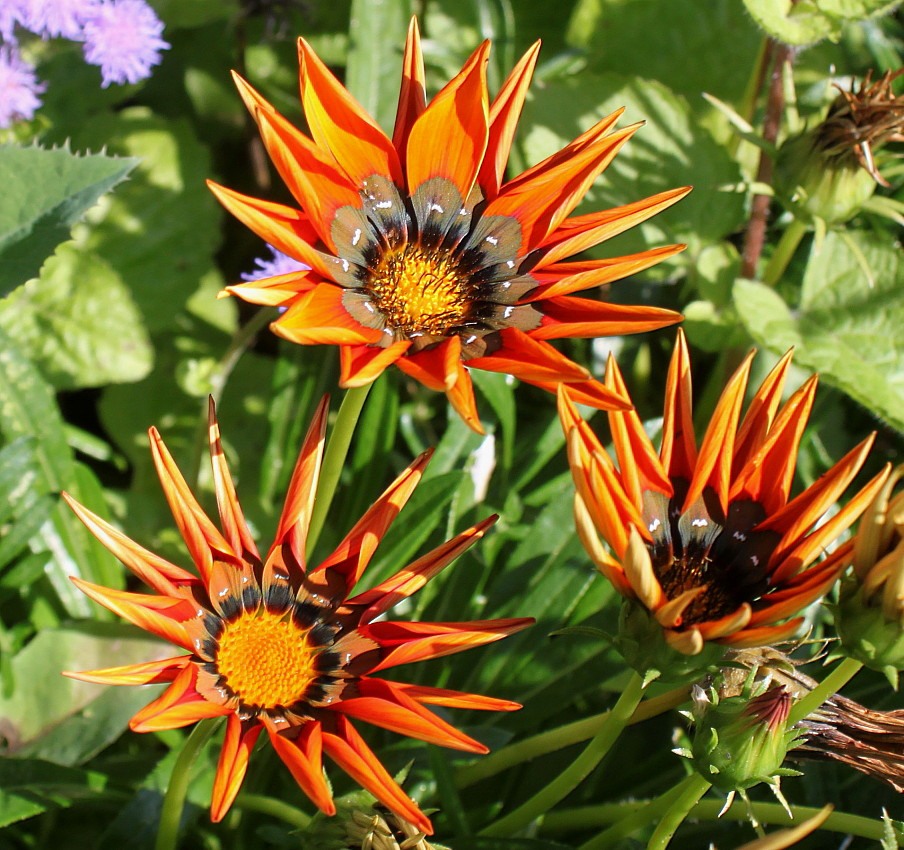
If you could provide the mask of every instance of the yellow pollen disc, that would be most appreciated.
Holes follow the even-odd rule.
[[[262,609],[253,614],[244,614],[234,621],[225,623],[225,628],[219,638],[216,665],[227,686],[244,704],[268,708],[291,705],[301,699],[316,674],[313,663],[317,653],[308,642],[309,629],[300,629],[290,617],[274,615]]]
[[[372,273],[367,287],[373,296],[375,304],[385,317],[387,326],[403,333],[442,333],[465,318],[468,301],[468,279],[459,270],[455,259],[442,251],[430,250],[415,245],[406,245],[401,248],[385,252],[376,268]]]

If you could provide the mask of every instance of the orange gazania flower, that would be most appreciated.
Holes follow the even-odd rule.
[[[843,544],[821,562],[815,560],[866,508],[888,472],[879,474],[825,524],[812,528],[842,493],[864,462],[875,435],[864,440],[803,493],[789,500],[799,443],[813,402],[817,379],[814,375],[780,407],[781,395],[792,352],[785,355],[753,396],[745,416],[740,417],[753,351],[741,364],[722,393],[699,449],[695,441],[692,417],[690,365],[684,336],[680,332],[668,375],[661,447],[657,455],[635,411],[608,413],[617,465],[579,414],[564,388],[560,393],[560,416],[569,440],[569,458],[576,485],[575,513],[579,535],[593,561],[623,596],[638,600],[658,622],[670,647],[688,655],[700,654],[706,642],[738,647],[765,645],[788,638],[800,628],[803,618],[788,619],[829,590],[851,557],[852,541]],[[610,359],[605,382],[613,391],[624,392],[624,382],[614,359]],[[609,544],[606,550],[596,532]]]
[[[289,307],[271,326],[274,332],[296,343],[340,345],[342,386],[353,387],[371,382],[393,363],[431,389],[443,391],[469,426],[480,430],[468,368],[502,372],[547,389],[566,381],[579,400],[600,408],[625,408],[625,401],[590,377],[588,370],[560,354],[547,340],[568,337],[594,337],[647,331],[680,321],[680,314],[665,309],[602,303],[572,294],[640,272],[684,248],[674,245],[609,259],[566,262],[567,258],[643,221],[683,197],[688,188],[675,189],[619,208],[578,216],[570,215],[591,185],[640,125],[613,130],[620,113],[609,115],[562,150],[508,182],[502,181],[515,129],[539,49],[536,43],[516,66],[491,104],[485,76],[490,43],[480,45],[457,76],[427,105],[418,28],[412,20],[405,52],[399,105],[392,140],[338,82],[303,39],[299,40],[301,98],[312,137],[297,130],[239,76],[236,84],[259,128],[268,153],[301,209],[249,197],[211,183],[212,190],[228,210],[273,246],[311,269],[228,287],[227,291],[253,303]]]
[[[227,716],[226,734],[214,782],[211,818],[222,820],[240,789],[253,745],[263,729],[302,789],[321,810],[332,815],[336,810],[320,766],[323,752],[390,809],[429,834],[431,823],[388,773],[352,724],[356,718],[428,742],[472,752],[486,753],[487,747],[457,730],[424,706],[429,704],[472,709],[514,710],[517,703],[444,689],[394,682],[371,675],[401,664],[442,656],[495,641],[532,623],[525,618],[461,623],[398,622],[376,619],[416,591],[482,536],[495,517],[474,526],[371,589],[350,597],[378,542],[415,488],[430,457],[424,453],[397,478],[325,561],[313,569],[305,569],[305,543],[323,450],[327,405],[325,399],[312,422],[297,462],[275,538],[265,560],[260,557],[246,525],[223,454],[212,404],[209,425],[211,454],[222,533],[198,505],[155,428],[150,431],[152,454],[167,498],[200,578],[143,548],[67,496],[68,503],[97,538],[156,593],[148,594],[115,590],[71,579],[89,596],[127,620],[183,648],[184,655],[128,666],[65,674],[86,681],[110,684],[171,683],[164,693],[131,718],[131,729],[142,732],[184,727],[204,718]]]

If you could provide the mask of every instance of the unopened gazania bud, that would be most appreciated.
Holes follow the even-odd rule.
[[[425,834],[408,822],[381,806],[376,806],[368,811],[354,810],[345,823],[348,850],[446,850],[439,845],[432,844],[427,841]]]
[[[854,542],[852,573],[843,580],[835,613],[836,627],[844,653],[887,675],[893,686],[897,686],[898,671],[904,670],[904,490],[894,495],[895,487],[904,475],[904,466],[900,466],[891,475],[864,514]]]
[[[886,74],[874,83],[868,73],[858,90],[842,91],[830,107],[827,116],[818,126],[786,140],[779,150],[776,164],[775,185],[780,197],[789,198],[796,214],[804,213],[822,219],[830,224],[840,224],[851,218],[872,195],[877,184],[887,185],[875,165],[874,152],[887,141],[901,141],[904,137],[904,99],[896,98],[890,83],[900,72]]]
[[[751,695],[751,687],[744,695],[720,698],[714,688],[708,694],[698,687],[695,693],[695,722],[693,743],[689,754],[697,771],[715,787],[725,792],[742,791],[762,782],[777,787],[780,776],[798,773],[781,767],[787,753],[795,744],[798,732],[786,726],[793,697],[783,685],[774,685],[756,695]]]

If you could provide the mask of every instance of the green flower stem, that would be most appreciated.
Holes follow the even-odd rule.
[[[636,672],[588,745],[573,763],[544,788],[517,809],[480,832],[480,836],[499,837],[511,835],[545,813],[577,787],[581,782],[602,760],[625,727],[638,705],[643,693],[643,680]]]
[[[210,718],[198,721],[186,740],[174,766],[164,798],[154,850],[176,850],[180,824],[186,796],[194,762],[198,755],[221,722],[223,718]]]
[[[354,431],[372,384],[372,382],[361,387],[351,388],[346,391],[327,445],[316,494],[314,507],[306,544],[308,553],[313,552],[329,511],[348,451]]]
[[[788,717],[788,726],[793,725],[815,711],[828,699],[838,692],[858,672],[862,669],[862,663],[850,658],[846,658],[837,665],[827,677],[808,694],[793,704]]]
[[[658,824],[647,846],[647,850],[664,850],[670,842],[678,828],[701,798],[711,786],[709,782],[697,774],[692,774],[681,783],[682,791],[668,808]]]
[[[455,786],[461,789],[468,787],[514,766],[574,744],[588,740],[596,734],[611,712],[607,711],[597,715],[567,724],[500,749],[474,763],[459,768],[455,773]],[[690,686],[683,686],[641,702],[625,724],[633,725],[663,713],[682,704],[689,698]]]
[[[267,796],[242,792],[238,796],[235,801],[234,806],[241,809],[258,812],[272,816],[300,829],[304,829],[308,827],[311,821],[311,817],[301,810],[282,801]]]
[[[578,850],[607,850],[619,843],[638,829],[659,819],[684,792],[685,786],[695,777],[689,776],[657,798],[639,807],[632,801],[626,808],[628,813],[616,819],[614,823],[605,830],[581,846]]]
[[[642,801],[628,801],[558,811],[549,814],[544,820],[542,833],[551,835],[575,832],[609,824],[618,826],[647,808]],[[880,841],[883,837],[884,824],[879,820],[838,811],[831,813],[820,829]],[[751,808],[758,821],[766,826],[790,826],[815,815],[822,810],[815,807],[797,806],[792,807],[793,818],[789,818],[783,807],[779,803],[751,802]],[[723,814],[724,801],[714,798],[700,801],[691,809],[689,816],[697,820],[745,822],[749,821],[747,805],[740,800]],[[904,840],[904,822],[892,821],[892,828],[899,841]],[[612,844],[599,844],[599,836],[583,846],[580,850],[595,850]],[[623,831],[619,834],[624,837],[629,833]]]
[[[773,287],[777,285],[787,268],[803,237],[807,231],[807,226],[797,218],[793,218],[781,237],[763,273],[763,282],[769,286]]]

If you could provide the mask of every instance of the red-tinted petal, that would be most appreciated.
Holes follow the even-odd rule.
[[[226,732],[215,775],[211,804],[211,820],[216,823],[225,817],[240,789],[246,773],[250,754],[263,727],[256,721],[242,722],[236,714],[228,716]]]
[[[382,336],[379,331],[361,325],[348,313],[342,303],[343,289],[330,283],[322,283],[303,295],[281,317],[271,324],[271,330],[279,336],[300,344],[320,344],[359,345],[377,342]]]
[[[410,340],[401,340],[383,348],[376,346],[343,346],[340,350],[340,361],[341,367],[340,386],[344,388],[361,387],[376,380],[386,368],[400,360],[411,345]]]
[[[425,80],[424,65],[420,42],[420,35],[416,17],[412,17],[409,26],[402,68],[402,79],[393,137],[393,144],[400,157],[404,156],[411,128],[416,120],[424,111],[426,107]],[[403,158],[402,163],[403,171],[406,163]]]
[[[333,815],[336,811],[329,788],[323,776],[322,765],[322,751],[325,740],[321,724],[316,721],[308,721],[299,727],[290,730],[291,734],[282,734],[276,730],[272,723],[264,718],[270,740],[280,758],[286,765],[301,788],[320,810],[329,815]]]
[[[229,706],[215,704],[204,699],[196,690],[197,666],[190,663],[180,672],[167,690],[158,698],[139,711],[130,722],[130,728],[137,732],[159,731],[184,727],[202,719],[232,714],[232,710]]]
[[[406,683],[393,682],[393,687],[404,692],[410,697],[420,703],[441,705],[447,707],[478,710],[509,711],[521,709],[521,704],[506,700],[441,688],[437,688]]]
[[[183,668],[190,662],[191,656],[181,656],[174,658],[169,658],[116,667],[85,671],[63,671],[62,675],[82,681],[111,685],[139,685],[172,682]]]
[[[540,327],[528,331],[528,335],[534,339],[577,338],[624,335],[650,331],[680,322],[683,318],[681,314],[664,308],[616,304],[575,297],[549,298],[535,305],[544,314]]]
[[[667,379],[660,456],[663,467],[670,479],[680,478],[691,481],[697,460],[697,452],[692,414],[692,389],[689,357],[684,332],[679,329]]]

